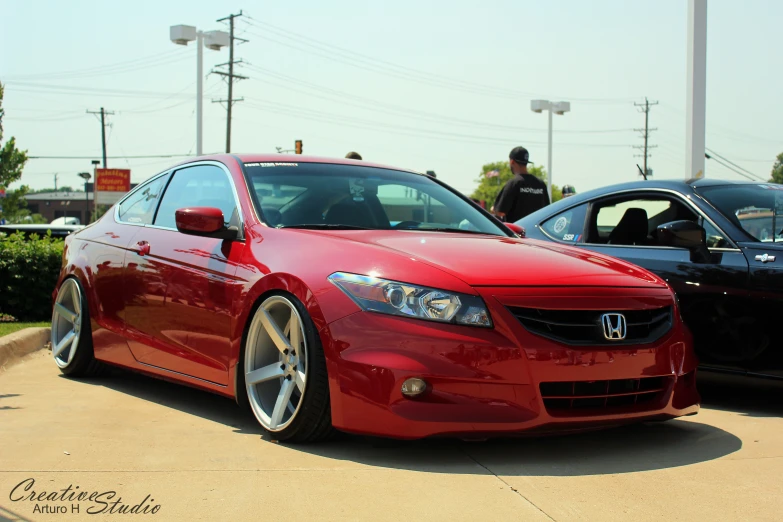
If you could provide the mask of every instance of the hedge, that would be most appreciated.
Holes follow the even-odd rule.
[[[20,321],[40,321],[50,319],[52,307],[52,294],[56,284],[62,263],[64,241],[47,236],[32,235],[26,238],[22,234],[0,235],[0,315],[5,314],[12,316]]]

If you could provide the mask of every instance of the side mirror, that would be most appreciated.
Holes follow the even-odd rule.
[[[514,233],[521,238],[525,238],[526,237],[526,233],[525,228],[514,223],[504,223],[506,227],[512,231]]]
[[[661,246],[665,246],[688,249],[691,253],[691,261],[705,263],[710,262],[710,254],[707,246],[705,229],[693,221],[685,220],[680,220],[660,225],[657,229],[657,234],[658,242]]]
[[[212,207],[189,207],[175,210],[175,220],[178,231],[185,234],[222,239],[236,239],[238,235],[238,229],[235,227],[226,227],[223,214],[220,209]]]

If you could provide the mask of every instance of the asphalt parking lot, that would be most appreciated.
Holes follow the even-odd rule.
[[[0,520],[84,520],[88,509],[105,511],[91,519],[114,519],[107,511],[140,504],[152,520],[392,520],[597,520],[783,520],[783,385],[718,379],[702,381],[703,409],[697,416],[665,423],[647,424],[579,435],[480,442],[437,440],[397,443],[350,436],[320,445],[290,446],[268,440],[254,421],[229,400],[181,386],[122,372],[100,379],[77,381],[61,377],[47,351],[38,351],[0,375]],[[72,495],[71,501],[26,500],[32,491]],[[108,505],[77,499],[73,492],[90,492]]]

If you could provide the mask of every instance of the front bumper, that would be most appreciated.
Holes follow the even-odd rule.
[[[528,431],[578,430],[645,420],[664,420],[698,412],[700,399],[695,386],[696,363],[690,334],[677,317],[670,332],[653,344],[638,346],[569,347],[528,332],[504,306],[520,304],[561,307],[567,294],[567,307],[610,307],[620,309],[654,305],[671,299],[671,293],[632,289],[574,289],[558,289],[480,289],[496,326],[492,329],[450,325],[360,311],[331,323],[320,331],[329,371],[333,426],[349,432],[410,439],[446,435],[474,437],[517,434]],[[549,382],[562,389],[565,383],[575,383],[572,391],[585,387],[589,401],[544,400],[551,386]],[[413,376],[427,380],[431,389],[416,400],[403,397],[401,390],[402,381]],[[604,381],[606,392],[629,385],[623,399],[602,400]],[[644,395],[633,392],[632,382],[655,383]]]

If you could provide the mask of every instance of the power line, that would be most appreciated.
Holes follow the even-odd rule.
[[[733,162],[724,157],[713,150],[709,148],[705,147],[706,151],[708,151],[711,155],[716,157],[722,160],[736,168],[755,178],[764,182],[767,182],[768,180],[761,177]],[[715,159],[708,155],[704,155],[709,159]]]
[[[520,96],[538,97],[542,94],[521,92],[508,89],[497,88],[439,75],[396,64],[385,60],[359,53],[280,28],[271,24],[257,20],[245,13],[247,25],[264,30],[266,34],[248,33],[259,38],[347,65],[364,70],[432,86],[465,92],[518,100]],[[627,103],[634,98],[589,98],[565,97],[572,100],[587,103]],[[274,36],[292,41],[299,46],[269,37],[269,32]],[[311,50],[304,49],[300,46],[308,46]]]
[[[634,146],[634,148],[643,149],[643,155],[642,153],[644,167],[642,173],[643,176],[646,180],[650,173],[648,166],[649,149],[657,147],[654,145],[648,145],[649,133],[658,129],[656,128],[649,129],[649,114],[651,105],[657,105],[658,101],[651,102],[645,97],[645,103],[634,103],[635,106],[642,107],[639,111],[645,114],[645,124],[644,129],[634,129],[640,133],[641,131],[644,142],[643,146]],[[638,158],[640,155],[636,155]]]
[[[140,159],[163,158],[173,158],[194,156],[194,154],[163,154],[159,155],[133,155],[111,156],[107,156],[108,159]],[[88,159],[90,160],[95,159],[95,156],[59,156],[37,155],[35,156],[28,156],[28,159],[47,159],[70,160],[83,160]]]
[[[335,124],[362,129],[414,137],[437,139],[466,143],[501,143],[508,144],[517,142],[506,138],[499,138],[491,136],[483,136],[433,130],[410,126],[381,123],[376,120],[371,120],[349,117],[338,114],[302,108],[288,104],[265,102],[248,98],[247,106],[252,109],[279,114],[298,116],[302,118],[325,123]],[[622,144],[578,143],[562,143],[562,145],[579,145],[595,147],[629,147],[629,145]],[[545,145],[546,141],[526,141],[530,144]]]
[[[51,79],[65,79],[73,77],[80,78],[90,76],[110,75],[137,70],[148,67],[155,67],[172,63],[171,59],[176,57],[178,61],[184,60],[188,52],[180,50],[175,50],[162,53],[160,53],[130,60],[99,66],[82,69],[55,72],[40,74],[18,75],[11,75],[10,79],[33,80],[38,78]]]
[[[717,163],[727,169],[749,180],[754,181],[758,181],[754,177],[750,176],[722,161],[716,157],[713,157],[709,154],[705,153],[705,158],[709,159]]]
[[[243,61],[234,59],[234,45],[236,40],[245,43],[249,41],[235,36],[235,18],[242,17],[242,10],[237,14],[232,14],[224,18],[218,19],[218,23],[228,20],[230,29],[229,61],[227,63],[218,65],[216,67],[228,66],[228,72],[212,70],[212,73],[223,76],[226,80],[228,88],[228,95],[226,100],[213,100],[213,103],[226,103],[227,118],[226,139],[226,153],[230,153],[231,147],[231,135],[232,113],[233,104],[243,100],[242,98],[238,99],[234,99],[233,94],[233,85],[235,80],[247,79],[246,76],[239,75],[234,73],[234,66]]]
[[[428,121],[473,127],[482,127],[515,132],[547,132],[546,128],[534,128],[490,123],[447,116],[414,109],[382,101],[355,95],[289,76],[251,64],[245,63],[248,68],[264,75],[263,79],[250,76],[251,80],[258,81],[283,88],[287,91],[299,92],[313,97],[345,104],[376,112],[394,115],[402,115]],[[588,134],[625,133],[634,129],[626,128],[620,129],[564,130],[559,133]],[[291,83],[300,85],[315,92],[294,88]],[[278,78],[281,82],[276,82],[268,77]]]
[[[183,93],[161,92],[132,90],[110,89],[106,89],[47,84],[28,82],[9,81],[5,85],[11,86],[15,91],[17,86],[26,87],[34,93],[39,92],[49,92],[57,94],[88,95],[99,94],[106,96],[141,98],[147,97],[156,98],[178,97],[192,99],[191,95]],[[25,89],[20,92],[28,92]]]

